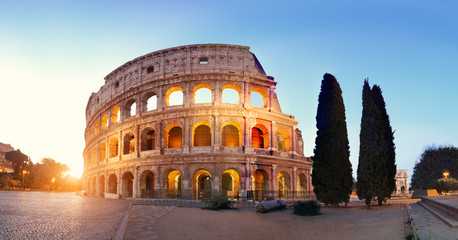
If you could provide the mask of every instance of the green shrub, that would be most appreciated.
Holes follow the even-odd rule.
[[[225,209],[231,209],[232,207],[232,202],[225,197],[223,196],[216,196],[218,197],[213,197],[207,200],[205,200],[205,202],[207,206],[205,207],[202,208],[204,209],[216,210]]]
[[[298,215],[305,216],[305,215],[312,216],[321,214],[320,211],[321,205],[316,201],[310,200],[312,201],[297,201],[294,205],[294,211],[293,213]]]

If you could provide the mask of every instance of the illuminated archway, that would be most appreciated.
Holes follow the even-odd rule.
[[[134,153],[135,151],[135,138],[133,134],[132,133],[128,133],[124,136],[123,147],[123,154],[127,154]]]
[[[119,122],[120,120],[120,115],[121,113],[120,108],[119,106],[115,106],[112,111],[111,118],[111,123],[113,123],[114,124]]]
[[[102,130],[107,128],[108,126],[108,114],[104,114],[102,117],[101,124],[101,128]]]
[[[281,171],[277,176],[277,182],[278,198],[281,199],[286,199],[288,198],[290,194],[291,186],[290,176],[287,172]]]
[[[260,107],[264,108],[267,107],[267,95],[265,91],[263,89],[259,88],[253,88],[251,92],[251,105],[253,106]]]
[[[212,101],[212,89],[210,85],[206,84],[200,84],[196,86],[195,85],[193,92],[193,100],[195,104],[202,103],[211,103]]]
[[[222,103],[224,103],[239,104],[241,101],[241,91],[239,87],[235,85],[231,84],[228,84],[224,86],[222,92]]]
[[[281,129],[277,131],[277,150],[280,151],[284,151],[286,152],[290,150],[290,136],[288,132],[284,129]]]
[[[154,193],[154,175],[151,171],[147,170],[141,174],[140,183],[140,197],[143,198],[154,198],[155,194]]]
[[[110,193],[117,194],[117,178],[115,174],[111,174],[109,177],[108,188],[108,192]]]
[[[177,170],[171,170],[167,175],[167,198],[177,198],[181,197],[181,175],[179,171]]]
[[[167,144],[167,148],[178,148],[182,147],[182,127],[177,124],[173,124],[169,126],[170,128],[166,139],[167,141],[166,146]]]
[[[254,171],[252,175],[252,183],[253,199],[256,201],[260,201],[264,200],[267,195],[268,189],[269,191],[268,178],[269,180],[268,175],[266,171],[259,169],[255,171]]]
[[[119,146],[118,142],[118,139],[116,138],[112,138],[110,141],[109,158],[118,156],[118,147],[119,149],[118,144]]]
[[[211,130],[210,126],[208,122],[202,121],[200,121],[193,125],[193,146],[211,146]]]
[[[95,176],[92,178],[92,182],[91,187],[92,185],[91,193],[92,195],[96,195],[96,189],[97,183],[96,185],[97,180]]]
[[[202,169],[195,172],[193,179],[193,185],[194,199],[206,199],[211,197],[212,191],[211,185],[212,183],[211,175],[210,174],[207,170]]]
[[[104,142],[100,144],[99,153],[99,161],[102,161],[106,159],[106,143]]]
[[[172,87],[167,90],[165,96],[165,101],[167,106],[179,105],[183,105],[183,89],[180,87]]]
[[[236,170],[230,169],[228,169],[223,172],[221,183],[222,181],[222,186],[223,196],[226,196],[232,198],[237,198],[239,197],[240,185],[240,180],[239,175]]]
[[[252,135],[251,133],[252,141],[252,147],[255,148],[267,148],[268,144],[268,131],[266,127],[264,125],[260,124],[256,124],[252,129]]]
[[[222,134],[222,146],[238,147],[240,146],[242,141],[241,138],[242,137],[240,133],[241,129],[239,124],[235,122],[229,121],[231,122],[227,122],[223,125]]]
[[[299,174],[296,181],[297,183],[297,197],[303,198],[306,197],[307,183],[306,177],[305,174],[301,173],[302,174]]]
[[[133,189],[133,182],[134,178],[132,173],[130,172],[126,172],[123,174],[122,181],[122,196],[125,197],[132,197]]]

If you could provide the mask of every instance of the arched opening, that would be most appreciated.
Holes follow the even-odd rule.
[[[133,134],[131,133],[129,133],[124,136],[123,149],[123,154],[127,154],[134,153],[135,151],[135,139]]]
[[[97,147],[94,147],[92,151],[92,159],[93,163],[96,163],[98,158],[96,157],[98,157],[97,154],[98,156],[97,152],[98,154]]]
[[[240,102],[240,92],[237,90],[235,90],[239,88],[235,86],[233,87],[235,88],[229,87],[225,88],[222,92],[222,103],[239,104]],[[227,84],[226,86],[228,86]]]
[[[97,186],[96,182],[96,178],[95,175],[92,179],[92,185],[91,183],[92,188],[91,193],[92,195],[96,195],[97,194],[96,191],[96,186]]]
[[[108,125],[108,114],[104,114],[102,117],[101,124],[101,129],[106,129]]]
[[[193,136],[193,146],[211,146],[211,131],[209,126],[205,125],[199,125],[194,129]]]
[[[286,152],[290,150],[290,138],[289,134],[286,130],[282,129],[281,129],[277,131],[277,150],[280,151],[284,151]]]
[[[136,114],[136,103],[134,99],[130,99],[132,100],[129,100],[126,104],[125,108],[126,118],[128,118],[132,116],[135,116]]]
[[[401,186],[401,193],[404,193],[405,191],[405,186]]]
[[[212,101],[212,93],[210,85],[206,84],[200,84],[195,87],[194,86],[193,96],[194,102],[195,104],[204,103],[211,103]]]
[[[117,179],[116,175],[112,174],[109,177],[108,188],[108,192],[110,193],[117,194]]]
[[[95,123],[94,129],[94,133],[97,134],[98,134],[99,130],[99,123],[98,119]]]
[[[155,150],[155,141],[156,139],[154,130],[150,128],[147,128],[142,131],[141,146],[141,151]]]
[[[94,126],[91,126],[90,129],[90,137],[92,137],[94,133]]]
[[[267,148],[268,144],[267,145],[268,139],[268,133],[267,128],[260,124],[256,124],[252,129],[252,135],[251,133],[252,141],[252,147],[255,148]]]
[[[143,198],[154,198],[154,175],[151,171],[147,170],[142,173],[140,181],[140,197]]]
[[[119,122],[120,120],[120,112],[121,114],[120,108],[119,106],[115,106],[112,111],[111,118],[111,123],[113,123],[114,124]]]
[[[177,198],[181,197],[181,175],[179,171],[177,170],[171,170],[167,176],[167,198]]]
[[[229,170],[224,171],[222,177],[222,186],[223,196],[226,196],[230,198],[237,198],[239,197],[240,185],[240,180],[239,175],[236,170],[231,169],[227,169]]]
[[[105,188],[105,176],[103,175],[99,177],[99,188],[100,192],[99,192],[100,194],[98,195],[103,196],[104,196]]]
[[[168,89],[165,95],[166,105],[169,106],[179,105],[183,105],[183,92],[182,88],[178,87],[173,87],[169,89]]]
[[[290,176],[287,172],[281,171],[277,176],[277,182],[278,198],[281,199],[288,199],[290,194],[291,184],[290,180]]]
[[[261,201],[265,199],[267,195],[267,192],[269,188],[268,183],[268,173],[263,170],[257,169],[259,170],[254,171],[252,177],[252,182],[253,200],[257,201]]]
[[[182,128],[178,126],[174,126],[176,127],[171,128],[168,134],[168,142],[167,147],[170,148],[178,148],[182,147]]]
[[[153,93],[150,93],[145,96],[146,108],[145,110],[148,111],[156,110],[157,108],[157,95]]]
[[[99,153],[99,161],[102,161],[106,159],[106,142],[105,144],[104,142],[100,144]]]
[[[125,197],[132,197],[133,189],[133,182],[134,178],[131,172],[126,172],[123,174],[122,181],[122,196]]]
[[[206,170],[199,170],[194,174],[193,183],[194,195],[194,199],[206,199],[211,197],[211,177],[210,173]]]
[[[118,156],[118,139],[116,138],[112,138],[110,141],[110,146],[109,155],[110,159],[111,157],[115,157]]]
[[[297,197],[301,198],[305,198],[306,196],[306,189],[307,183],[305,174],[301,173],[302,174],[299,174],[296,181],[297,183],[296,188],[297,186]]]
[[[235,147],[239,147],[240,145],[240,138],[239,129],[236,127],[232,125],[227,125],[223,127],[222,136],[222,145],[224,146]]]
[[[251,95],[251,105],[254,106],[259,107],[263,107],[263,99],[262,95],[256,92],[252,92]]]

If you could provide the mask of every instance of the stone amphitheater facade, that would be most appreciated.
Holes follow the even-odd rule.
[[[87,193],[102,196],[107,193],[136,198],[167,198],[200,199],[222,194],[234,199],[252,200],[308,198],[313,191],[311,183],[311,159],[304,156],[302,136],[294,116],[282,113],[275,91],[277,83],[273,77],[267,76],[257,58],[246,46],[219,44],[198,44],[177,47],[156,51],[134,59],[117,68],[105,77],[105,83],[97,93],[92,93],[87,104],[85,137],[83,187]],[[257,106],[251,104],[256,96],[258,100]]]

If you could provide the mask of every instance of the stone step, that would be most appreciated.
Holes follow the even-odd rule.
[[[453,228],[458,228],[458,221],[454,219],[454,217],[449,215],[448,213],[441,208],[436,205],[432,205],[435,203],[430,203],[433,201],[423,201],[423,197],[421,202],[420,200],[418,203],[418,204],[430,212],[442,221],[449,226]]]

